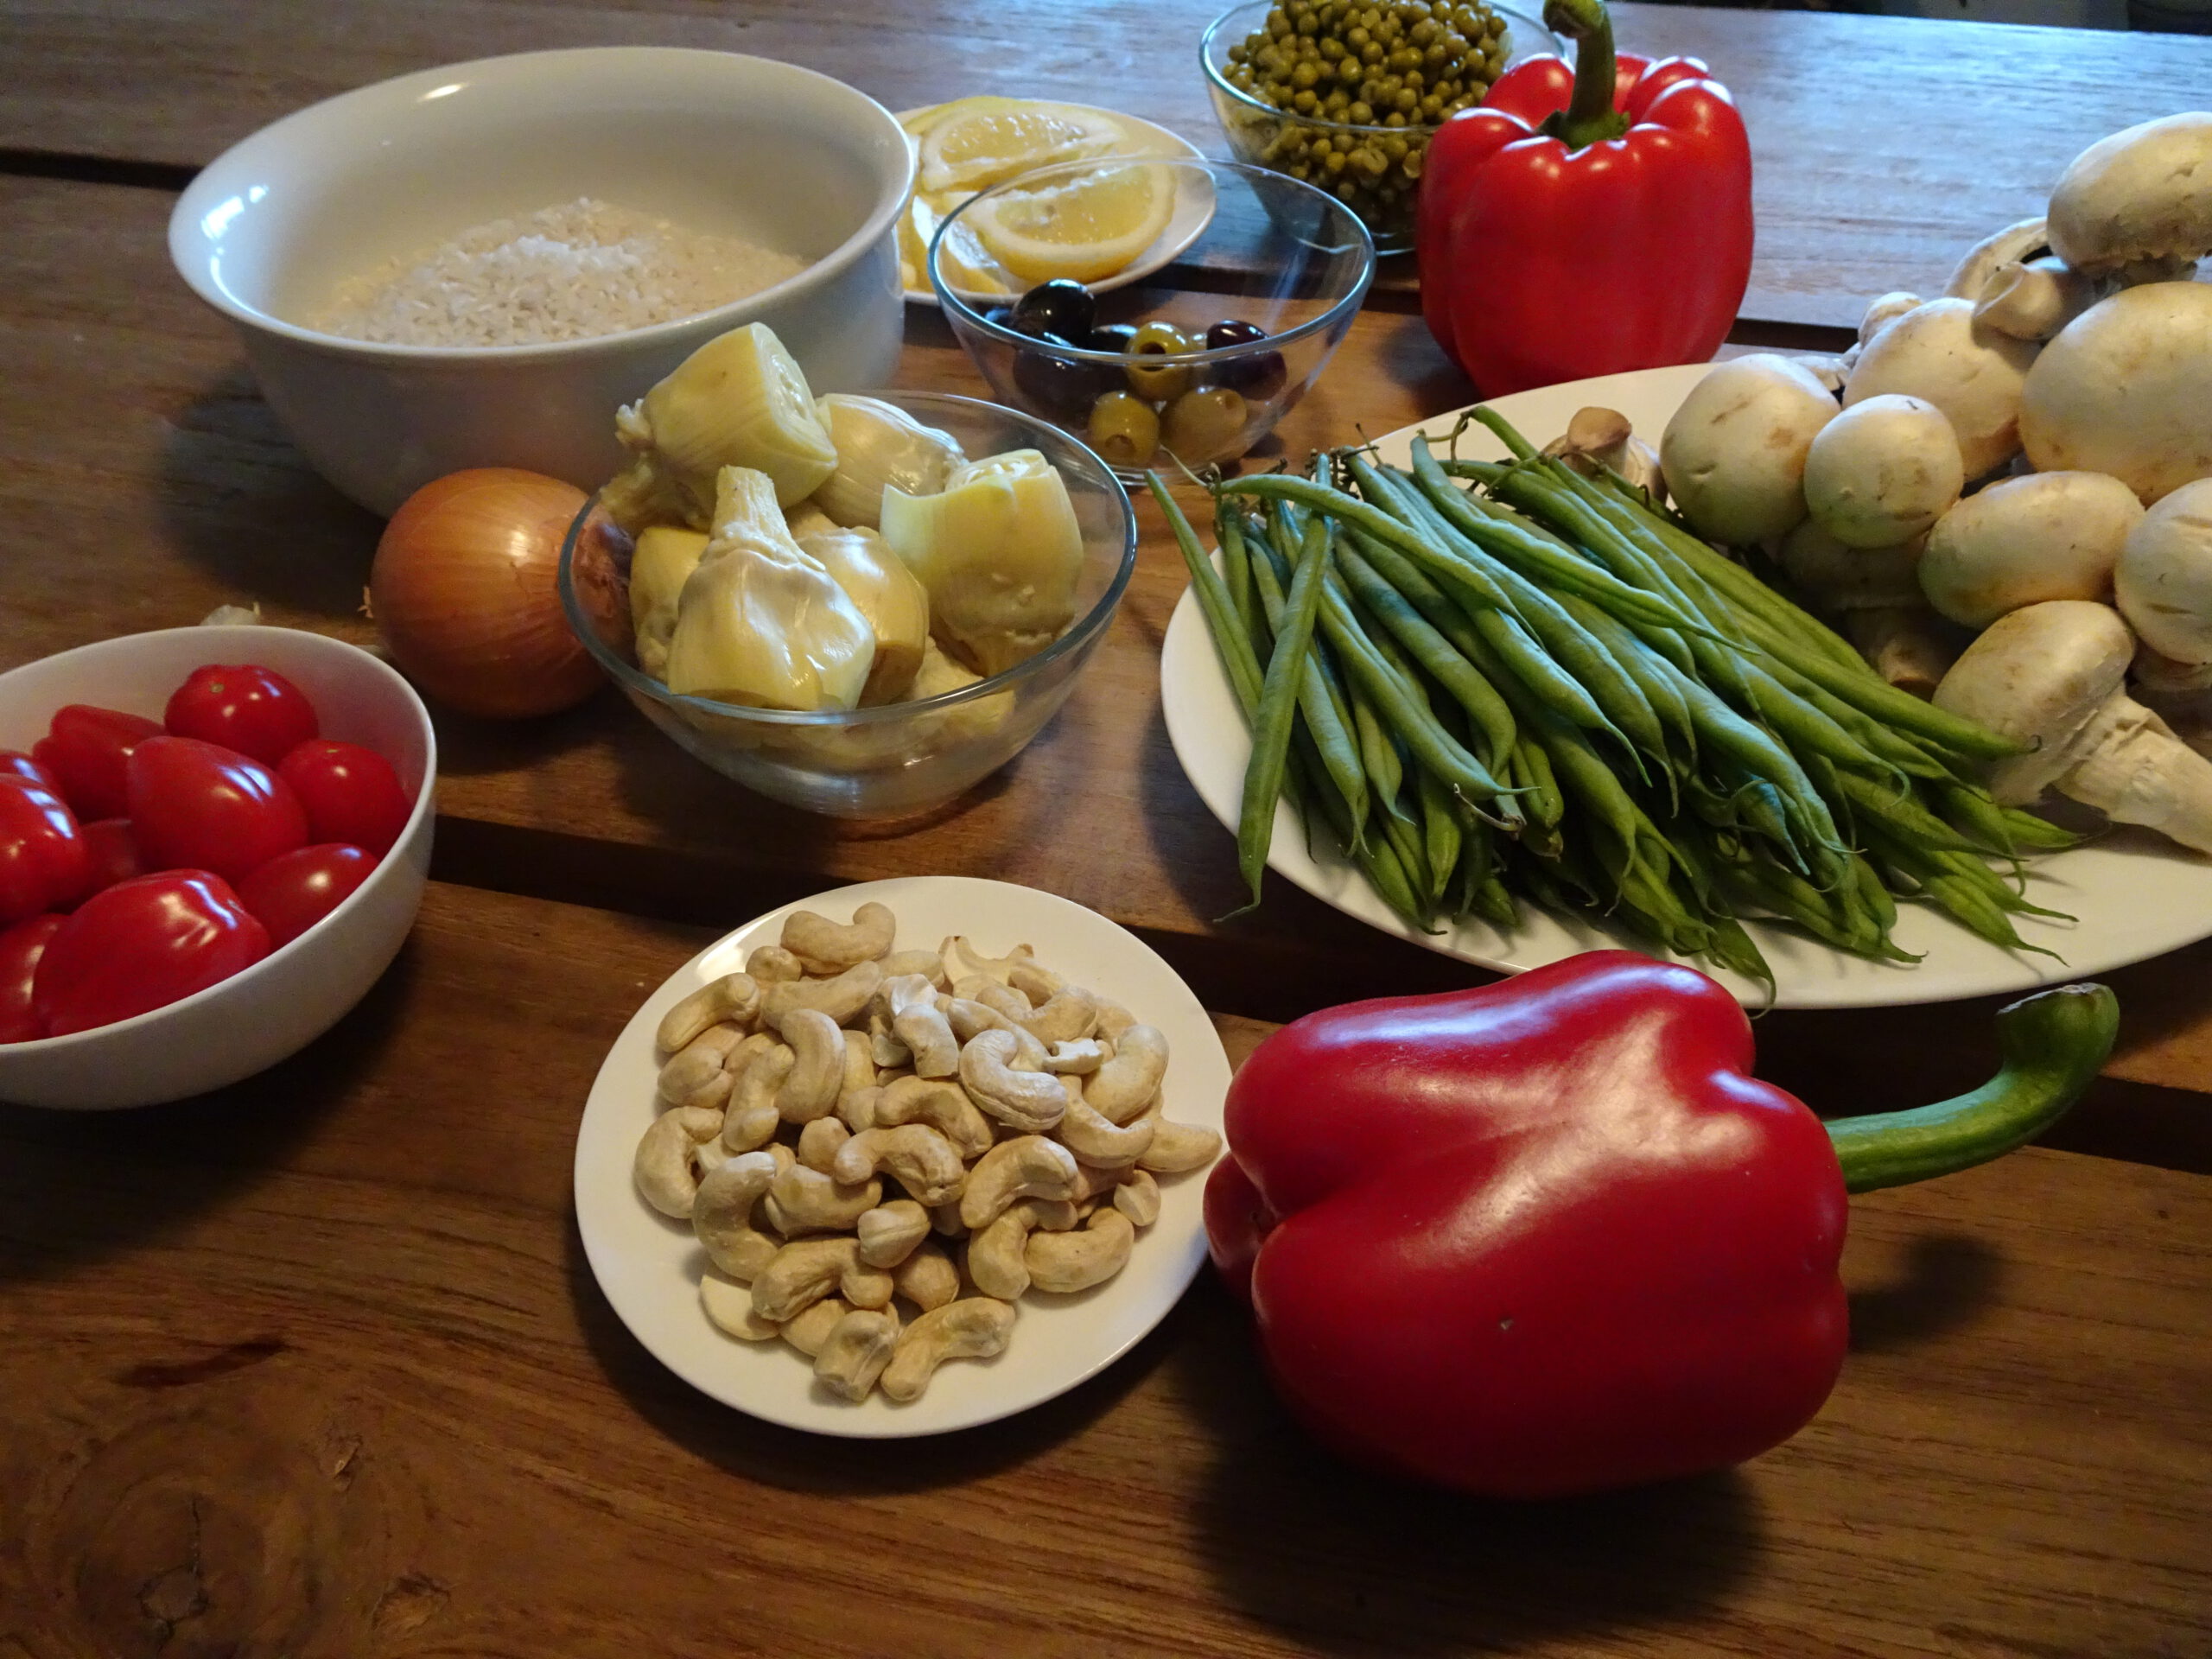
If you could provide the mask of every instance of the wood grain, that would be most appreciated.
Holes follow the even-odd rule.
[[[895,109],[988,90],[1101,103],[1163,123],[1217,154],[1226,153],[1198,69],[1197,44],[1217,0],[1005,1],[986,8],[920,0],[887,9],[785,0],[713,6],[700,0],[390,0],[299,7],[277,0],[54,0],[0,13],[0,59],[40,67],[0,87],[0,149],[22,152],[18,166],[55,154],[194,168],[258,127],[320,98],[400,73],[497,53],[606,44],[671,44],[742,51],[807,65],[846,79]],[[1915,19],[1623,4],[1615,9],[1624,48],[1700,55],[1735,92],[1754,143],[1759,245],[1744,316],[1760,322],[1855,327],[1867,299],[1891,289],[1938,290],[1960,252],[1989,230],[2037,211],[2065,162],[2090,142],[2138,121],[2202,105],[2212,79],[2212,40]]]
[[[696,931],[435,884],[413,941],[361,1007],[305,1055],[219,1096],[148,1112],[74,1116],[0,1109],[0,1653],[35,1659],[514,1655],[1238,1655],[1539,1656],[2192,1659],[2212,1641],[2212,1383],[2201,1336],[2212,1300],[2212,1179],[2032,1149],[1978,1173],[1856,1202],[1847,1271],[1857,1338],[1843,1382],[1816,1423],[1785,1447],[1732,1473],[1614,1498],[1541,1506],[1488,1506],[1372,1480],[1318,1452],[1274,1403],[1237,1313],[1207,1277],[1129,1357],[1069,1395],[1007,1423],[914,1444],[826,1441],[756,1424],[675,1382],[620,1328],[589,1278],[569,1219],[569,1163],[578,1110],[602,1053],[639,999],[701,942]],[[1228,1021],[1224,1033],[1240,1055],[1267,1027]]]

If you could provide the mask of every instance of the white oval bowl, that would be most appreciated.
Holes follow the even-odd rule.
[[[746,322],[766,322],[795,355],[817,394],[887,384],[904,339],[894,224],[912,185],[915,151],[893,116],[860,92],[817,73],[759,57],[685,48],[597,48],[515,54],[404,75],[315,104],[249,137],[210,163],[182,194],[168,224],[171,258],[194,290],[236,324],[262,391],[294,441],[327,481],[370,510],[386,516],[424,481],[469,466],[517,466],[595,489],[621,464],[612,418],[708,340]],[[494,219],[526,214],[586,196],[813,259],[808,270],[750,297],[680,321],[563,344],[499,347],[391,346],[349,340],[303,325],[340,282]]]
[[[156,1104],[222,1087],[276,1064],[320,1035],[359,1001],[394,957],[412,925],[428,876],[435,818],[435,738],[427,710],[409,684],[382,661],[353,645],[312,632],[270,626],[185,627],[118,637],[0,673],[0,747],[29,751],[58,708],[84,702],[160,719],[168,696],[195,668],[210,664],[257,664],[296,683],[315,702],[324,736],[375,748],[391,760],[416,803],[401,837],[357,891],[307,931],[241,972],[178,1001],[112,1024],[59,1037],[0,1046],[0,1101],[65,1109],[103,1109]]]

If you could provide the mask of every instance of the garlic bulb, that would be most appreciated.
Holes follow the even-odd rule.
[[[950,650],[985,675],[997,674],[1050,644],[1074,617],[1076,584],[1083,558],[1082,537],[1063,479],[1038,451],[1017,451],[956,467],[939,493],[917,496],[887,486],[882,499],[881,536],[929,593],[935,635]]]
[[[863,528],[834,529],[798,538],[800,549],[823,566],[867,619],[874,634],[875,657],[860,701],[863,707],[902,700],[920,666],[929,636],[929,598],[925,588],[875,531]]]
[[[664,678],[669,643],[675,629],[681,591],[709,542],[707,534],[683,528],[656,524],[640,531],[636,539],[629,577],[629,595],[636,657],[643,671],[656,678]]]
[[[851,709],[857,704],[868,678],[876,645],[870,623],[824,567],[791,541],[775,505],[773,482],[759,472],[731,466],[719,474],[714,533],[682,589],[666,660],[666,682],[672,691],[726,702],[787,709]]]
[[[652,523],[682,523],[706,530],[715,509],[717,474],[728,466],[763,472],[773,480],[776,501],[785,505],[805,499],[837,467],[836,451],[816,412],[812,395],[799,366],[766,324],[754,323],[725,334],[702,346],[639,401],[617,412],[617,436],[638,458],[602,493],[602,504],[619,524],[633,533]]]
[[[833,443],[837,457],[836,468],[814,494],[814,503],[839,525],[878,528],[884,486],[891,485],[911,495],[932,494],[944,487],[949,471],[965,459],[960,444],[947,433],[925,426],[902,410],[880,399],[849,394],[831,394],[817,400],[817,411]]]

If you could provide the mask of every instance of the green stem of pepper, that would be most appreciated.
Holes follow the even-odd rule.
[[[1541,124],[1541,131],[1563,143],[1571,151],[1624,136],[1630,125],[1628,117],[1616,108],[1616,54],[1611,24],[1603,0],[1547,0],[1542,18],[1548,29],[1578,42],[1573,89],[1568,108],[1551,113]]]
[[[2107,987],[2075,983],[2049,989],[2007,1006],[1997,1014],[2002,1061],[1996,1077],[1980,1088],[1951,1100],[1910,1110],[1831,1120],[1826,1125],[1851,1192],[1914,1183],[1985,1163],[2031,1140],[2068,1110],[2097,1074],[2113,1046],[2118,1023],[2117,1001]]]

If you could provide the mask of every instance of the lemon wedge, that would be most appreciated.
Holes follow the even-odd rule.
[[[1161,167],[1137,163],[1088,169],[1074,178],[1028,189],[1011,188],[978,203],[966,215],[984,250],[1014,276],[1027,283],[1062,277],[1084,283],[1103,279],[1132,263],[1164,232],[1172,213],[1175,193],[1172,176]]]
[[[920,189],[925,193],[980,190],[1035,168],[1106,154],[1125,142],[1126,130],[1109,114],[1061,105],[988,98],[958,101],[956,105],[938,107],[919,136]]]

